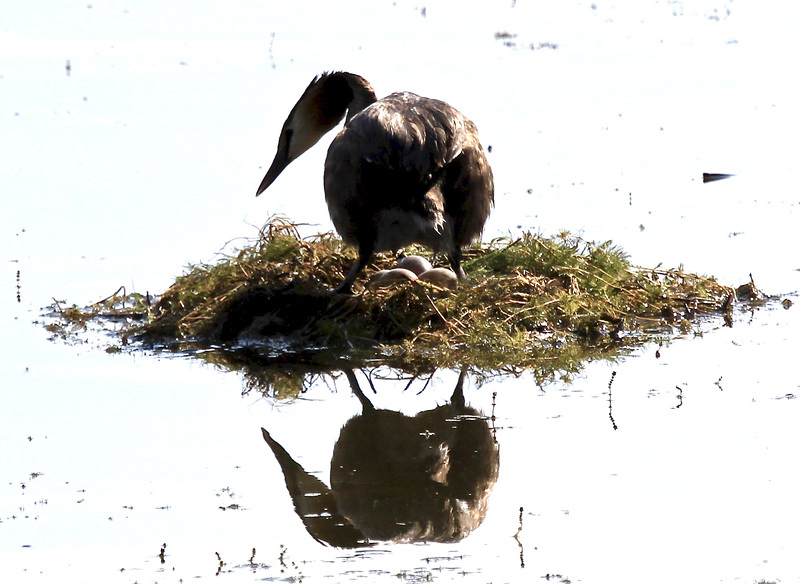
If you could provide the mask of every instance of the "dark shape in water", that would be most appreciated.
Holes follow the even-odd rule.
[[[263,437],[271,449],[283,471],[287,487],[298,515],[302,520],[308,532],[319,542],[337,547],[348,548],[369,545],[362,533],[338,513],[335,499],[330,489],[321,481],[307,472],[295,461],[281,445],[274,441],[268,432],[262,427]]]
[[[722,180],[732,177],[736,175],[730,174],[707,173],[703,173],[703,183],[712,182]]]
[[[280,464],[296,510],[311,535],[318,541],[339,547],[359,547],[377,540],[397,543],[422,541],[455,542],[464,538],[482,523],[488,507],[488,498],[497,479],[499,468],[499,451],[487,421],[477,410],[466,405],[463,394],[463,385],[466,373],[462,371],[449,403],[410,417],[394,411],[376,409],[360,389],[354,373],[350,370],[345,373],[353,391],[362,404],[362,413],[346,423],[335,446],[331,466],[331,489],[306,472],[263,430],[264,436]]]

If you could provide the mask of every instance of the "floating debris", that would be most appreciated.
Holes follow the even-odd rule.
[[[703,183],[712,182],[722,180],[736,176],[732,174],[705,173],[703,173]]]
[[[736,296],[738,300],[751,302],[764,297],[761,291],[757,287],[753,279],[752,274],[749,274],[750,280],[751,281],[736,288]]]

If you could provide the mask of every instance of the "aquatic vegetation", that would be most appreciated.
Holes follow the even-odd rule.
[[[291,223],[274,219],[255,243],[210,265],[191,266],[156,303],[152,318],[129,332],[154,343],[187,339],[229,341],[241,335],[258,338],[280,336],[298,346],[361,347],[382,343],[400,343],[407,349],[434,350],[444,345],[451,351],[461,348],[504,351],[530,345],[534,338],[555,334],[574,334],[591,340],[605,333],[617,337],[646,323],[676,322],[700,313],[729,311],[735,298],[734,290],[711,279],[677,270],[651,270],[632,267],[625,253],[610,242],[595,244],[564,232],[552,239],[528,233],[520,237],[498,239],[467,251],[465,263],[470,280],[453,292],[417,280],[387,288],[363,289],[358,296],[332,295],[326,291],[338,282],[352,261],[352,252],[330,234],[302,240]],[[396,259],[386,255],[373,261],[373,270],[390,268]]]
[[[49,307],[49,316],[58,318],[45,323],[45,329],[55,337],[68,342],[74,340],[76,333],[85,332],[91,328],[116,335],[127,329],[132,322],[144,320],[149,315],[152,299],[149,294],[129,293],[122,285],[110,296],[84,307],[80,307],[75,304],[67,305],[66,301],[53,299],[53,303]],[[115,352],[119,347],[109,346],[106,351]]]
[[[276,218],[267,223],[256,240],[222,255],[213,263],[192,265],[153,303],[149,297],[127,296],[120,292],[85,309],[55,305],[63,326],[74,330],[97,318],[113,318],[124,323],[117,330],[122,346],[131,341],[150,346],[197,351],[198,356],[224,368],[243,370],[255,386],[268,386],[296,396],[308,375],[325,370],[345,358],[352,367],[379,362],[416,374],[467,363],[487,373],[513,373],[533,369],[540,381],[577,372],[586,360],[615,357],[655,335],[669,336],[673,327],[687,331],[695,317],[712,314],[729,320],[738,292],[712,278],[687,273],[680,269],[648,269],[632,266],[626,254],[611,242],[593,243],[565,232],[550,238],[530,233],[495,240],[466,250],[464,264],[469,279],[453,291],[422,280],[403,280],[388,287],[370,287],[366,275],[356,283],[356,295],[333,294],[328,291],[345,276],[356,254],[331,233],[301,238],[294,223]],[[367,272],[393,268],[398,260],[391,253],[374,257]]]

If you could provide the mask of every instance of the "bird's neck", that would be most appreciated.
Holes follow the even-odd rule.
[[[346,123],[355,115],[378,100],[372,87],[364,78],[354,74],[344,73],[343,76],[347,82],[353,96],[347,108]]]

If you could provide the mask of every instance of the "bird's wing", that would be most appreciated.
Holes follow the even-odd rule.
[[[423,180],[435,174],[458,156],[468,138],[468,120],[456,109],[444,102],[418,96],[412,93],[405,92],[392,94],[366,108],[350,120],[340,135],[341,139],[354,145],[361,156],[369,162],[389,169],[419,176]]]

